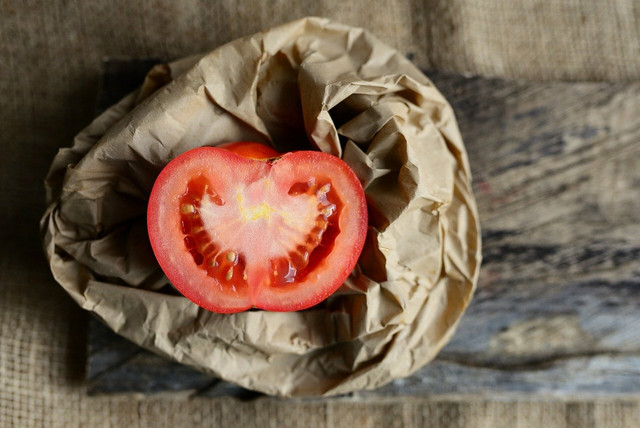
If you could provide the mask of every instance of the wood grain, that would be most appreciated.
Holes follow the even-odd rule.
[[[436,73],[428,74],[453,106],[468,150],[483,232],[484,261],[478,290],[453,339],[434,362],[413,375],[375,391],[355,394],[364,397],[487,395],[525,394],[538,397],[640,396],[640,192],[640,84],[518,82]],[[249,392],[162,360],[123,342],[117,335],[91,324],[88,375],[91,393],[182,391],[186,394],[251,396]],[[145,63],[110,63],[106,65],[105,82],[119,74],[130,76],[145,70]],[[103,104],[118,92],[117,85],[103,86]],[[164,374],[172,379],[170,383],[156,381]]]

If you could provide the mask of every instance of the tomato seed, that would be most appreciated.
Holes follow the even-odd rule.
[[[318,196],[325,195],[329,192],[331,187],[329,183],[327,183],[320,187],[320,188],[316,194]]]
[[[335,211],[336,207],[336,205],[332,204],[330,204],[322,210],[322,214],[326,217],[328,217],[332,216]]]
[[[284,282],[286,283],[290,283],[294,281],[297,273],[297,269],[293,266],[291,262],[289,260],[288,265],[288,269],[287,273],[284,277]]]
[[[237,256],[235,252],[231,251],[227,253],[226,256],[227,261],[232,262],[234,262],[236,260],[236,256]]]
[[[302,259],[304,263],[308,262],[309,257],[309,253],[306,248],[302,246],[298,246],[297,249],[298,253],[297,253]]]
[[[181,212],[184,214],[188,214],[195,213],[195,206],[192,204],[188,203],[184,203],[181,207]]]
[[[186,236],[184,239],[185,244],[188,249],[193,248],[196,246],[196,242],[194,238],[191,236]]]
[[[229,268],[225,276],[225,279],[228,281],[232,279],[233,275],[233,267]]]
[[[204,262],[204,258],[203,255],[196,250],[191,250],[190,253],[191,253],[195,263],[198,265],[200,265]]]
[[[306,250],[301,252],[296,252],[289,255],[291,261],[290,265],[292,261],[297,268],[297,270],[302,269],[308,264],[309,254]]]

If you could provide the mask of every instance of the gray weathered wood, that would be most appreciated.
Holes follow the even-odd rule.
[[[470,158],[483,232],[484,263],[478,291],[454,338],[434,362],[407,379],[400,380],[376,391],[355,394],[364,397],[391,397],[400,395],[521,394],[572,398],[597,395],[640,396],[640,113],[640,83],[622,84],[592,83],[527,83],[432,73],[431,77],[454,107]],[[124,351],[110,350],[123,359],[91,378],[92,370],[110,347],[102,343],[90,350],[89,371],[92,392],[161,391],[171,390],[163,383],[149,389],[129,368],[137,362]],[[239,389],[168,368],[173,364],[165,361],[166,370],[157,365],[157,372],[176,378],[173,389],[183,389],[208,394],[243,394]],[[91,328],[92,344],[96,336],[109,334]],[[124,63],[117,71],[126,74],[133,68]],[[114,337],[111,344],[124,340]]]

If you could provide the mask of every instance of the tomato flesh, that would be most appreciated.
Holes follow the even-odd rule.
[[[149,236],[159,264],[177,289],[200,306],[216,312],[237,312],[254,307],[277,311],[299,310],[315,305],[333,293],[344,281],[355,265],[363,245],[367,226],[367,213],[363,190],[353,171],[337,157],[319,152],[293,152],[268,160],[256,160],[257,156],[245,157],[220,148],[204,147],[187,152],[175,159],[161,172],[151,193],[148,211]]]

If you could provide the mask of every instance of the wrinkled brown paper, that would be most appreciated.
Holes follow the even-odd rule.
[[[467,157],[451,108],[429,80],[400,54],[364,31],[316,18],[306,18],[227,44],[205,55],[154,68],[141,89],[108,110],[75,138],[73,148],[59,150],[46,181],[49,207],[42,221],[44,246],[55,278],[82,307],[92,312],[117,333],[153,351],[251,389],[281,396],[319,396],[374,388],[410,374],[431,360],[450,338],[475,288],[480,264],[480,237]],[[364,185],[370,210],[370,225],[366,245],[357,267],[341,289],[321,305],[305,311],[288,313],[253,311],[229,315],[208,313],[174,291],[158,266],[148,243],[145,221],[147,199],[156,176],[171,159],[192,148],[240,140],[253,140],[273,145],[278,150],[319,149],[342,157],[356,172]]]

